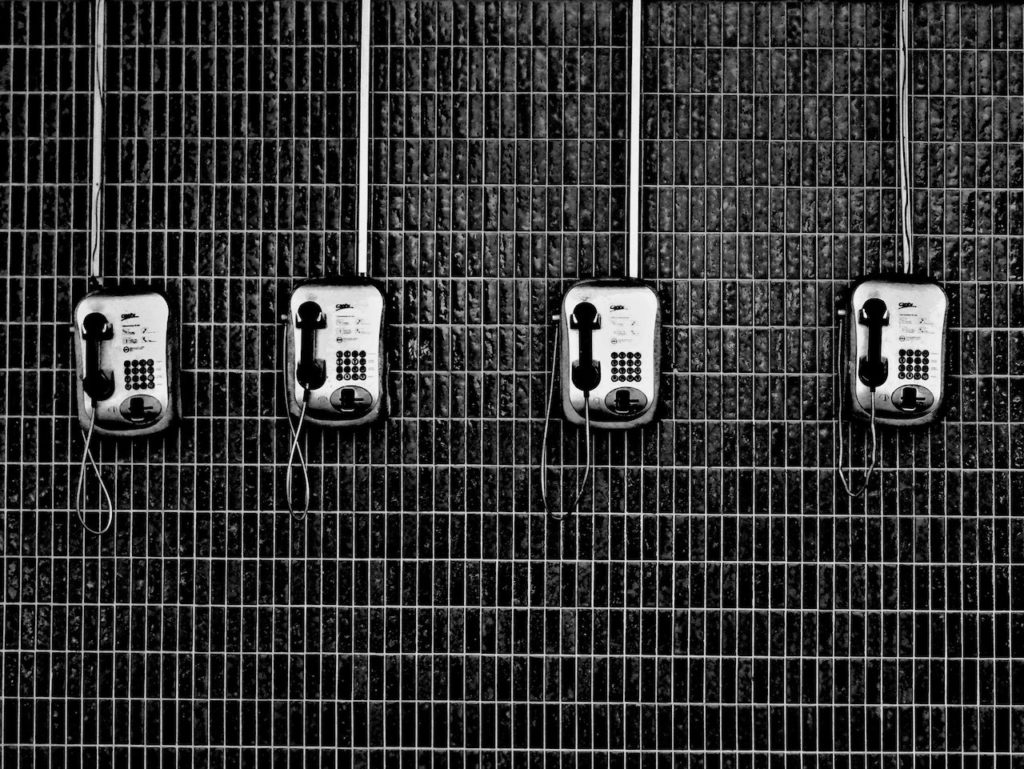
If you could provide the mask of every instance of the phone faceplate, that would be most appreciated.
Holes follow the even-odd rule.
[[[847,309],[848,358],[846,364],[852,416],[866,421],[871,419],[871,390],[859,377],[859,361],[869,354],[869,328],[859,320],[861,309],[869,299],[876,298],[884,301],[888,314],[888,324],[882,328],[881,354],[888,364],[887,379],[875,389],[875,419],[878,424],[911,426],[926,424],[937,419],[944,400],[946,354],[945,343],[948,300],[944,290],[933,281],[902,276],[880,276],[863,280],[853,287]]]
[[[287,390],[289,410],[295,417],[301,413],[304,389],[296,379],[296,365],[301,347],[301,330],[295,325],[299,307],[309,300],[319,305],[326,318],[326,327],[316,330],[315,357],[325,362],[327,376],[323,385],[311,391],[305,418],[314,424],[356,426],[374,421],[382,415],[385,378],[383,339],[384,294],[376,285],[368,281],[320,281],[302,284],[295,289],[289,301],[289,317],[286,341]]]
[[[661,369],[660,303],[656,292],[648,284],[628,279],[600,279],[577,282],[565,294],[561,308],[561,328],[560,375],[563,409],[567,419],[574,424],[584,424],[584,393],[572,384],[572,364],[580,358],[579,332],[571,327],[571,316],[576,305],[587,301],[597,308],[601,326],[593,332],[593,359],[600,363],[600,380],[589,396],[591,426],[604,429],[626,429],[652,422],[657,407]]]
[[[83,380],[86,374],[88,341],[83,335],[83,325],[88,314],[99,313],[105,317],[111,328],[112,338],[100,342],[100,368],[112,374],[114,388],[110,397],[97,402],[95,432],[100,435],[134,436],[157,433],[168,427],[178,414],[178,399],[174,336],[171,321],[172,316],[167,299],[160,292],[144,289],[100,289],[85,296],[75,307],[73,330],[76,367],[76,388],[79,418],[84,430],[88,428],[93,415],[92,398],[84,391]]]

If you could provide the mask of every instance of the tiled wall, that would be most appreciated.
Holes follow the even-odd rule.
[[[636,433],[595,436],[595,473],[581,513],[560,528],[542,517],[537,473],[552,333],[547,319],[572,279],[623,272],[629,4],[622,2],[375,2],[373,274],[387,284],[392,413],[388,423],[351,432],[309,430],[315,510],[304,527],[288,521],[283,495],[288,433],[280,391],[277,319],[294,279],[352,269],[358,3],[110,2],[105,267],[111,280],[142,280],[167,290],[181,308],[185,419],[162,439],[103,444],[101,454],[121,512],[106,539],[86,537],[69,511],[82,443],[74,414],[68,319],[86,284],[90,3],[18,1],[0,6],[0,273],[2,278],[3,642],[0,664],[3,763],[147,761],[180,766],[260,761],[322,763],[317,745],[345,747],[337,762],[396,766],[398,748],[458,747],[447,763],[524,765],[548,755],[578,766],[665,763],[672,749],[703,764],[764,765],[767,750],[806,764],[896,763],[902,754],[1009,752],[1024,740],[1018,570],[1024,549],[1024,354],[1024,8],[999,4],[914,2],[911,59],[916,264],[951,293],[950,405],[943,423],[919,432],[881,431],[881,469],[867,498],[849,502],[836,485],[834,298],[855,276],[894,266],[896,219],[896,3],[647,3],[645,12],[643,269],[663,300],[665,365],[659,423]],[[551,461],[572,466],[583,453],[579,430],[555,420]],[[858,465],[867,457],[866,431],[845,426]]]

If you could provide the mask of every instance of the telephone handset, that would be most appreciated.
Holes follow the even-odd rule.
[[[888,376],[888,360],[882,356],[882,329],[889,325],[889,313],[885,303],[880,298],[871,298],[866,301],[858,313],[858,322],[868,327],[868,339],[867,354],[858,360],[858,375],[861,382],[870,388],[874,389],[884,383]]]
[[[113,395],[115,387],[112,369],[102,370],[101,365],[102,343],[113,338],[113,327],[101,312],[90,312],[83,321],[81,333],[86,345],[86,366],[82,384],[84,391],[92,400],[99,401],[107,400]]]
[[[902,275],[870,277],[855,284],[844,312],[847,317],[848,358],[846,362],[851,400],[851,415],[867,422],[873,418],[878,424],[911,426],[927,424],[937,419],[944,397],[945,340],[948,299],[943,289],[932,280]]]
[[[327,327],[326,316],[317,302],[307,301],[298,307],[294,323],[300,337],[300,353],[295,374],[298,385],[309,391],[319,389],[326,381],[326,365],[324,359],[315,357],[317,331]]]
[[[290,298],[286,336],[286,388],[290,412],[298,418],[306,405],[305,419],[318,425],[353,426],[369,423],[380,417],[383,411],[385,376],[383,340],[384,295],[375,283],[363,278],[346,281],[311,281],[297,287]]]
[[[588,412],[592,426],[607,429],[627,429],[653,421],[657,405],[661,367],[660,354],[660,303],[656,292],[647,284],[633,279],[599,279],[582,281],[573,285],[563,298],[561,318],[562,329],[561,372],[563,408],[568,421],[584,425]]]
[[[97,435],[137,436],[156,433],[166,428],[179,413],[174,335],[170,323],[172,315],[167,299],[160,293],[149,289],[118,288],[94,291],[83,298],[74,309],[74,325],[78,413],[83,429],[92,428]]]
[[[594,305],[589,302],[582,302],[574,307],[570,320],[570,328],[576,330],[579,335],[579,359],[572,362],[571,369],[571,381],[581,391],[590,392],[599,384],[601,375],[600,362],[593,360],[593,331],[600,329],[600,317]]]

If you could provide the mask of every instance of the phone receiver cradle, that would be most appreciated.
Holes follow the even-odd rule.
[[[97,435],[120,436],[139,436],[157,433],[167,428],[180,412],[177,379],[176,339],[173,330],[171,308],[165,296],[158,291],[137,287],[118,287],[94,291],[82,298],[75,307],[73,327],[76,368],[76,394],[80,424],[87,430],[95,417],[94,431]]]
[[[844,362],[850,397],[850,412],[853,417],[865,421],[871,421],[872,398],[877,424],[893,426],[914,426],[928,424],[938,418],[944,400],[946,341],[948,298],[940,285],[929,279],[903,275],[883,275],[866,278],[854,284],[845,305],[848,356]]]
[[[384,294],[376,283],[365,279],[309,281],[296,287],[289,301],[288,324],[285,335],[286,395],[290,413],[297,417],[302,413],[303,401],[307,399],[305,417],[309,422],[324,426],[356,426],[376,421],[383,413],[385,377],[383,338]]]

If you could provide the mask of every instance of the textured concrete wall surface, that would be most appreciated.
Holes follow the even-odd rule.
[[[283,496],[289,432],[280,385],[279,315],[296,280],[354,270],[358,2],[110,2],[103,267],[109,283],[142,282],[166,290],[180,313],[183,420],[159,438],[99,442],[98,455],[119,510],[109,536],[86,536],[71,511],[81,453],[68,322],[87,285],[91,2],[16,1],[0,4],[0,445],[3,461],[0,741],[4,766],[273,764],[472,765],[667,765],[675,755],[699,765],[826,765],[897,764],[924,757],[1024,750],[1023,587],[1024,513],[1024,10],[1020,5],[914,2],[910,52],[915,265],[950,292],[949,405],[942,422],[919,431],[880,430],[880,468],[866,497],[848,500],[834,476],[838,429],[861,467],[871,451],[866,429],[836,422],[836,297],[859,275],[897,266],[896,3],[644,3],[642,270],[662,297],[664,365],[659,421],[634,433],[594,435],[594,469],[580,513],[559,527],[541,513],[538,469],[553,333],[549,318],[572,280],[624,272],[629,3],[623,2],[374,2],[372,272],[387,288],[390,419],[356,431],[308,430],[314,508],[304,526],[289,521]],[[551,482],[574,483],[583,434],[554,415]]]

